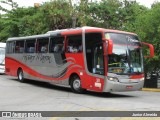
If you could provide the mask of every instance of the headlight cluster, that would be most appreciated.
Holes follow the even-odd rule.
[[[140,81],[144,81],[144,77],[140,79]]]
[[[107,80],[118,82],[119,81],[117,77],[108,77],[110,76],[106,77],[109,79]]]

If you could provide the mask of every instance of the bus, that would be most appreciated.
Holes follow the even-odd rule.
[[[44,34],[22,37],[15,37],[7,39],[6,52],[6,74],[13,76],[17,76],[19,81],[23,82],[27,79],[48,82],[52,84],[61,86],[70,87],[74,93],[81,93],[87,90],[99,92],[110,92],[133,91],[139,90],[143,87],[144,81],[144,71],[143,62],[142,45],[146,45],[149,49],[150,53],[147,57],[151,57],[150,58],[154,56],[154,49],[152,45],[144,42],[140,42],[137,34],[123,31],[100,28],[94,27],[89,27],[86,26],[78,28],[74,28],[50,31]]]
[[[5,72],[5,51],[6,43],[0,42],[0,74],[4,74]]]

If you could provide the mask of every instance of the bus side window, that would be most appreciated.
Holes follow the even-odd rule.
[[[15,52],[15,41],[11,41],[13,42],[7,42],[7,46],[6,53],[11,54]]]
[[[23,53],[24,51],[24,41],[16,41],[15,52],[16,53]]]
[[[35,40],[31,39],[33,40],[29,39],[27,40],[26,41],[26,50],[25,48],[26,53],[35,53]]]
[[[35,51],[35,47],[29,47],[28,52],[30,53],[34,53]]]
[[[51,38],[50,51],[52,53],[63,53],[64,51],[64,37],[53,37]]]
[[[38,38],[37,40],[37,44],[36,45],[37,49],[36,52],[41,53],[47,53],[48,52],[48,48],[49,38]]]
[[[67,39],[68,44],[67,42],[67,48],[66,52],[71,53],[77,53],[82,52],[83,49],[82,44],[82,35],[76,35],[72,36],[68,36],[68,41]]]

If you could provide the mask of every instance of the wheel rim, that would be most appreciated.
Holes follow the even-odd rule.
[[[80,89],[81,85],[80,80],[76,79],[77,80],[74,80],[73,84],[73,88],[76,90]]]
[[[19,80],[22,80],[23,78],[23,72],[21,70],[19,73]]]

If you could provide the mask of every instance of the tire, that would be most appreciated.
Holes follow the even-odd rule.
[[[81,85],[81,81],[79,77],[77,76],[73,76],[71,79],[71,88],[73,92],[78,93],[79,93],[79,94],[84,92],[86,90],[82,88]]]
[[[18,75],[18,80],[23,83],[24,82],[25,82],[23,71],[24,70],[20,69],[18,71],[17,77]]]

